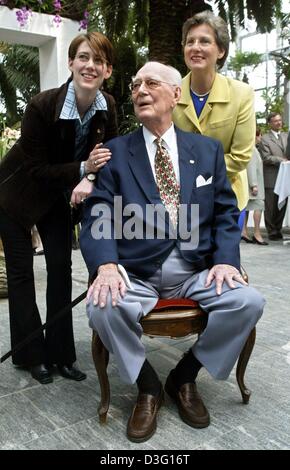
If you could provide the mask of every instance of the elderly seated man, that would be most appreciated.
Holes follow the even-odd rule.
[[[224,380],[228,377],[251,331],[262,314],[264,301],[259,293],[245,283],[239,271],[240,263],[239,251],[240,231],[237,222],[239,214],[234,194],[227,179],[222,147],[218,141],[196,134],[183,132],[172,124],[172,112],[180,96],[181,76],[177,70],[157,62],[148,62],[138,72],[131,82],[132,97],[136,115],[143,126],[135,132],[112,140],[107,145],[113,157],[101,171],[93,192],[85,203],[85,210],[80,240],[81,248],[92,282],[87,298],[87,311],[90,327],[96,330],[106,348],[114,355],[121,379],[130,384],[137,382],[139,393],[127,426],[127,437],[133,442],[144,442],[156,431],[158,411],[163,401],[163,387],[155,370],[147,359],[142,341],[142,328],[139,322],[155,305],[159,298],[194,298],[209,315],[207,328],[169,374],[164,389],[177,406],[182,421],[195,428],[207,427],[210,422],[209,414],[196,388],[196,379],[200,368],[205,367],[214,378]]]

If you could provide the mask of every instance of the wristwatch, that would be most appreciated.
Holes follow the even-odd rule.
[[[84,176],[91,182],[95,181],[96,177],[97,176],[93,173],[89,173]]]

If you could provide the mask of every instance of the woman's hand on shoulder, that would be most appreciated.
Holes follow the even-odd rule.
[[[85,163],[85,169],[86,173],[91,173],[89,172],[96,173],[101,168],[110,160],[111,156],[111,151],[108,149],[104,147],[102,143],[98,143],[90,153],[88,158]]]

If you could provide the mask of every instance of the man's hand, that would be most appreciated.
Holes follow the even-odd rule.
[[[110,160],[111,156],[111,151],[108,149],[104,147],[102,143],[98,144],[96,144],[96,145],[92,151],[90,152],[89,157],[85,162],[85,172],[88,173],[94,173],[98,172],[100,168],[101,168]]]
[[[206,280],[205,287],[209,287],[214,279],[216,283],[216,292],[219,296],[222,292],[222,287],[225,280],[228,285],[232,289],[236,287],[234,282],[234,280],[244,285],[248,285],[244,280],[242,276],[236,268],[230,265],[224,264],[219,264],[212,267],[209,272]]]
[[[113,307],[117,305],[118,297],[119,293],[123,298],[126,293],[126,285],[122,277],[118,271],[116,264],[108,263],[99,267],[98,274],[96,278],[88,290],[86,301],[88,303],[92,296],[94,305],[99,305],[102,309],[106,306],[108,294],[111,290],[112,304]]]
[[[82,202],[85,198],[89,196],[93,190],[94,185],[92,181],[91,183],[87,178],[83,178],[77,186],[73,189],[70,202],[74,207]]]

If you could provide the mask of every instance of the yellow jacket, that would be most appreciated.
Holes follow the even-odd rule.
[[[180,100],[174,110],[173,117],[174,123],[180,128],[185,131],[196,132],[217,139],[222,143],[224,151],[228,177],[238,200],[238,205],[240,209],[245,208],[249,199],[246,168],[251,156],[255,141],[255,128],[254,95],[252,88],[248,85],[242,82],[217,74],[214,81],[210,94],[199,118],[197,117],[190,93],[191,72],[182,79],[182,91]]]

